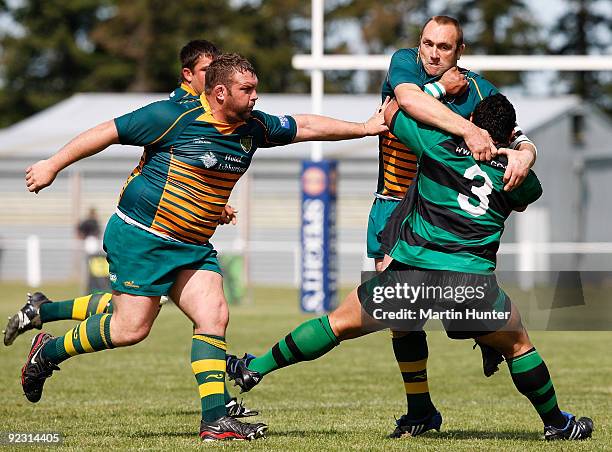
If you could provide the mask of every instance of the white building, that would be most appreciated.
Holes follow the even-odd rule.
[[[75,238],[75,225],[91,206],[98,208],[102,223],[112,214],[123,182],[138,161],[142,151],[138,148],[115,146],[68,169],[59,176],[53,186],[36,195],[27,192],[23,179],[24,170],[31,163],[51,155],[78,133],[103,121],[123,114],[153,101],[165,98],[166,94],[79,94],[0,132],[0,190],[3,207],[0,211],[0,280],[24,280],[26,271],[25,240],[31,233],[41,236],[42,281],[72,278],[78,274],[78,243]],[[523,224],[534,241],[573,242],[612,242],[612,198],[609,187],[612,176],[612,122],[594,107],[572,96],[553,98],[513,98],[521,128],[538,144],[539,154],[535,170],[542,182],[544,194],[532,209],[535,213]],[[249,186],[240,193],[245,183],[241,181],[231,199],[249,228],[225,226],[217,230],[212,243],[226,253],[239,245],[238,238],[248,239],[251,277],[254,283],[288,285],[296,283],[299,242],[299,180],[300,160],[309,157],[310,144],[301,143],[285,147],[258,150],[250,171]],[[358,281],[364,249],[366,224],[378,173],[377,138],[323,144],[326,157],[340,159],[340,179],[338,204],[339,274],[341,283],[353,284]],[[324,114],[353,121],[363,121],[374,111],[379,97],[368,95],[326,95],[323,106]],[[558,254],[544,259],[542,268],[612,270],[612,254],[582,255]],[[304,113],[310,110],[310,96],[262,94],[256,108],[275,114]],[[513,218],[504,237],[505,244],[519,240]],[[515,256],[501,256],[499,268],[512,269],[516,266]]]

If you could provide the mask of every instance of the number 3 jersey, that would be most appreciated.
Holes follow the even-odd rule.
[[[205,97],[199,98],[184,92],[179,88],[168,100],[153,103],[133,112],[114,119],[121,144],[144,146],[144,151],[139,164],[133,171],[124,186],[117,208],[117,214],[125,221],[159,236],[188,243],[202,244],[207,242],[214,232],[234,185],[248,168],[256,148],[286,145],[293,141],[297,131],[295,120],[289,116],[274,116],[255,110],[247,121],[234,124],[227,124],[216,120],[210,112]]]
[[[509,192],[503,191],[503,177],[508,162],[504,155],[489,162],[477,162],[472,156],[464,141],[419,123],[398,109],[390,128],[394,135],[415,152],[419,163],[419,169],[416,180],[395,212],[382,235],[392,259],[421,268],[463,272],[484,273],[492,272],[496,265],[496,256],[505,221],[513,210],[530,204],[541,196],[542,190],[539,180],[532,171],[518,188]]]

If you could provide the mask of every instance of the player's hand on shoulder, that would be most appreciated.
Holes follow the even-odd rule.
[[[228,204],[226,204],[219,220],[219,224],[222,225],[231,223],[233,225],[237,225],[237,215],[238,211]]]
[[[368,120],[364,125],[365,131],[366,136],[378,135],[389,130],[385,122],[385,111],[389,105],[391,101],[390,97],[387,96],[385,100],[376,110],[372,116]]]
[[[52,184],[57,175],[58,171],[57,169],[50,160],[41,160],[26,169],[25,179],[27,188],[30,192],[38,193],[39,191]]]
[[[469,150],[471,151],[474,158],[478,161],[489,161],[496,155],[497,150],[488,132],[472,124],[472,125],[466,132],[463,137]]]
[[[529,170],[532,164],[533,156],[530,152],[521,151],[508,148],[501,148],[497,150],[498,155],[506,155],[508,160],[507,168],[506,169],[503,180],[505,184],[504,189],[506,191],[511,191],[521,185],[529,173]]]
[[[444,87],[446,93],[455,96],[459,96],[467,90],[468,86],[468,82],[464,74],[460,72],[457,67],[453,67],[445,72],[442,76],[439,81]]]

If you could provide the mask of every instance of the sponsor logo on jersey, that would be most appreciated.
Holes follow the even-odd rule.
[[[246,172],[247,168],[229,164],[220,164],[218,168],[219,170],[224,171],[236,173],[242,173]]]
[[[224,160],[230,162],[239,163],[243,163],[242,156],[238,156],[230,154],[226,154],[224,157]]]
[[[204,154],[198,159],[202,161],[202,162],[206,168],[210,168],[214,166],[217,162],[217,158],[215,157],[214,153],[210,152],[207,152]]]
[[[249,135],[250,136],[245,136],[240,138],[240,144],[243,151],[247,153],[250,153],[252,149],[253,141],[253,137]]]
[[[287,117],[283,115],[279,116],[278,117],[281,127],[288,129],[290,128],[290,123]]]
[[[461,155],[466,156],[471,155],[471,152],[467,149],[460,146],[457,146],[455,152],[459,155]]]
[[[135,288],[140,288],[140,286],[136,284],[132,281],[126,281],[122,284],[126,287]]]
[[[203,137],[198,137],[193,140],[193,144],[211,144],[211,142]]]
[[[117,275],[114,273],[110,272],[109,274],[109,278],[112,283],[113,281],[113,283],[117,281]]]

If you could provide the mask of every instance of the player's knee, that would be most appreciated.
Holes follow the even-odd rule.
[[[334,311],[329,317],[330,327],[331,325],[332,330],[339,341],[341,341],[358,337],[361,335],[361,322],[356,321],[352,316],[346,316],[334,315]]]
[[[148,335],[151,329],[151,325],[147,324],[141,324],[139,325],[127,325],[120,329],[119,333],[112,337],[114,345],[118,346],[122,346],[133,345],[138,343],[144,340]]]
[[[201,307],[193,317],[195,329],[199,331],[225,331],[226,328],[229,321],[229,312],[226,301],[223,297],[219,297],[213,300],[208,300],[206,304]]]
[[[508,354],[512,357],[518,356],[523,354],[530,350],[534,346],[531,342],[525,329],[521,327],[521,329],[514,332],[513,336],[513,340],[511,346],[509,347]]]

